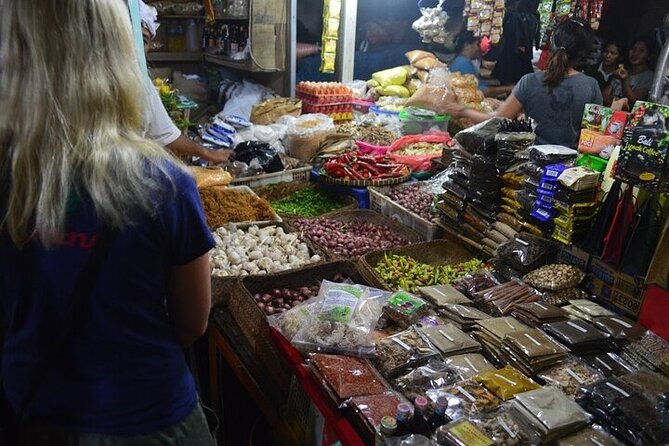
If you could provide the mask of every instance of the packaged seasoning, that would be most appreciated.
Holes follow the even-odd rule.
[[[545,239],[528,234],[520,234],[514,239],[500,246],[497,255],[512,267],[520,271],[527,273],[551,261],[557,252],[557,246]]]
[[[439,353],[432,345],[413,328],[410,328],[395,335],[385,338],[377,343],[375,365],[382,375],[388,378],[395,376],[407,369],[438,355]]]
[[[614,316],[608,316],[598,317],[593,320],[595,327],[609,334],[616,339],[623,339],[627,340],[640,338],[646,331],[642,325],[635,322],[630,319],[618,315]]]
[[[604,379],[604,375],[589,367],[585,364],[574,359],[570,359],[561,364],[546,370],[538,374],[539,378],[546,382],[547,385],[554,385],[558,387],[567,395],[574,398],[581,397],[583,387],[594,384],[600,380]]]
[[[569,433],[586,426],[590,420],[589,416],[579,405],[557,388],[553,387],[545,387],[516,395],[512,407],[517,413],[533,427],[541,437],[544,443],[549,443]]]
[[[657,404],[661,398],[663,394],[669,392],[669,379],[662,374],[645,369],[621,376],[620,380],[632,386],[654,403]]]
[[[593,325],[581,320],[570,320],[545,324],[542,329],[568,347],[573,352],[600,351],[605,351],[608,346],[609,335],[596,329]]]
[[[311,363],[335,395],[340,402],[351,397],[368,395],[381,394],[388,390],[381,380],[369,364],[367,360],[348,356],[332,355],[316,353],[311,356]]]
[[[514,309],[512,315],[526,324],[532,327],[538,327],[546,323],[566,320],[568,313],[560,308],[550,304],[539,302],[533,302],[531,303],[517,304]]]
[[[535,433],[526,427],[521,425],[510,413],[503,405],[499,410],[489,413],[478,415],[470,419],[479,429],[492,439],[495,445],[516,446],[538,444],[539,440]]]
[[[450,356],[444,359],[444,363],[453,368],[457,371],[461,380],[467,380],[480,373],[496,369],[485,357],[480,354],[464,354],[460,355]]]
[[[388,317],[404,328],[414,323],[427,313],[428,309],[427,302],[414,295],[404,291],[397,291],[391,295],[384,309]]]
[[[467,380],[455,384],[448,387],[435,390],[431,390],[427,392],[428,397],[435,402],[438,395],[446,395],[449,401],[449,405],[446,413],[451,419],[455,419],[461,416],[465,416],[492,411],[499,407],[501,400],[483,386],[471,380]]]
[[[624,438],[630,443],[648,445],[655,445],[666,444],[669,439],[669,425],[659,412],[654,407],[651,402],[644,398],[638,397],[636,398],[629,398],[619,402],[619,408],[623,415],[622,417],[618,418],[620,425],[628,427],[626,431],[617,430],[620,436]],[[616,428],[621,427],[617,425]]]
[[[397,405],[405,401],[399,395],[393,392],[388,392],[376,395],[358,396],[351,398],[351,405],[356,414],[360,417],[369,430],[373,432],[380,424],[382,418],[387,416],[391,417],[395,417],[397,410]]]
[[[506,366],[501,369],[482,373],[474,377],[474,380],[482,384],[500,398],[505,401],[511,399],[518,393],[525,392],[539,388],[540,386],[518,370],[510,366]]]
[[[486,435],[470,421],[465,419],[460,419],[439,427],[433,436],[434,442],[439,445],[472,446],[491,446],[496,445],[494,441]]]
[[[498,358],[501,350],[502,341],[507,334],[528,329],[530,328],[513,317],[500,317],[483,320],[478,322],[472,334],[483,346],[485,350],[489,353],[490,357]]]
[[[551,304],[557,306],[562,306],[568,304],[571,300],[578,299],[582,299],[586,297],[586,293],[579,288],[573,287],[575,288],[569,288],[562,290],[556,291],[546,292],[542,295],[540,300],[541,302]]]
[[[638,368],[645,367],[652,370],[657,369],[663,369],[663,359],[669,357],[669,343],[662,338],[651,331],[647,331],[641,338],[627,345],[623,348],[622,357],[630,362]]]
[[[460,292],[470,298],[472,298],[474,294],[484,289],[487,289],[498,285],[499,283],[488,270],[482,270],[477,272],[471,273],[453,282],[453,287]],[[455,304],[460,302],[451,302]]]
[[[576,433],[557,441],[557,446],[622,446],[622,443],[605,431],[600,426],[595,425],[582,429]]]
[[[552,165],[571,159],[575,158],[578,154],[576,150],[567,147],[556,145],[535,145],[530,152],[530,159],[535,162],[543,166]]]
[[[543,290],[556,291],[577,286],[583,279],[585,275],[581,269],[571,265],[561,264],[550,264],[539,268],[524,276],[523,280],[530,285],[536,288]]]
[[[600,381],[594,385],[588,386],[583,389],[583,397],[580,402],[587,408],[596,408],[603,411],[608,414],[613,415],[622,413],[619,406],[624,399],[640,398],[640,395],[634,388],[617,378],[613,377]]]
[[[596,303],[586,299],[579,299],[570,301],[570,304],[574,306],[578,310],[584,313],[593,318],[603,316],[614,316],[615,314],[609,310]]]
[[[511,313],[517,304],[538,301],[540,296],[538,292],[527,285],[516,280],[513,280],[506,283],[479,292],[474,295],[476,299],[482,301],[483,305],[492,312],[499,315],[507,315]]]
[[[312,307],[309,319],[295,335],[291,341],[299,351],[317,351],[369,356],[373,355],[375,349],[373,337],[373,329],[376,325],[382,313],[384,304],[388,296],[387,292],[363,286],[337,283],[324,280]]]
[[[448,318],[461,329],[466,331],[470,330],[477,321],[490,318],[489,315],[471,307],[455,304],[447,304],[440,310],[443,315]]]
[[[619,376],[636,371],[635,367],[614,353],[600,353],[596,354],[593,354],[581,356],[578,358],[589,366],[595,369],[606,377]]]
[[[433,327],[419,329],[428,339],[442,354],[446,356],[458,354],[469,353],[480,351],[481,345],[475,340],[467,334],[459,329],[454,324],[450,323],[449,324]]]
[[[419,396],[424,396],[428,390],[441,388],[453,384],[461,379],[457,368],[439,359],[431,359],[423,366],[418,367],[405,374],[393,379],[391,383],[393,387],[404,395],[408,399],[412,401]]]
[[[566,356],[568,349],[553,340],[542,331],[537,329],[529,329],[531,330],[520,331],[508,334],[504,337],[502,344],[502,357],[508,360],[515,366],[530,376],[540,370],[549,368],[563,361]]]
[[[435,306],[439,307],[448,304],[462,304],[466,305],[471,303],[470,299],[451,285],[437,285],[439,286],[419,287],[418,293]]]

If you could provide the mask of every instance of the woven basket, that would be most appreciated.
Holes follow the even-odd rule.
[[[366,180],[350,180],[331,177],[321,171],[320,178],[322,182],[332,184],[334,184],[352,187],[362,187],[375,186],[379,187],[393,185],[408,181],[411,177],[410,173],[400,177],[379,179],[374,180],[370,179]]]
[[[395,233],[402,236],[411,243],[422,242],[425,238],[412,229],[390,218],[384,216],[374,211],[362,209],[356,210],[339,210],[323,215],[317,218],[326,218],[347,223],[352,222],[359,222],[370,223],[389,227]],[[334,254],[328,249],[312,240],[312,242],[328,255],[330,259],[358,260],[355,258],[349,258]],[[298,231],[293,224],[294,218],[286,218],[286,223],[290,226],[292,231]],[[311,240],[308,236],[302,237]]]
[[[264,186],[254,189],[257,195],[270,202],[282,199],[297,191],[309,188],[319,190],[335,202],[342,204],[341,208],[336,211],[358,209],[358,202],[351,196],[337,194],[332,192],[326,191],[318,187],[315,183],[305,182],[294,182],[292,183],[282,183],[268,186]],[[304,217],[294,214],[278,212],[281,217],[303,218]]]
[[[363,278],[375,287],[390,290],[389,286],[378,276],[374,270],[375,267],[386,254],[406,256],[411,257],[422,263],[436,265],[445,265],[462,263],[475,257],[471,252],[464,248],[456,241],[440,239],[387,250],[374,251],[361,257],[358,263],[358,267]]]
[[[231,283],[242,277],[259,278],[267,277],[270,275],[251,275],[249,276],[211,276],[212,309],[220,306],[224,306],[228,303]],[[307,238],[305,237],[299,239],[308,245],[309,250],[312,255],[316,254],[321,257],[321,262],[308,265],[308,266],[321,264],[329,259],[327,252]],[[261,228],[272,225],[283,228],[286,233],[292,233],[296,231],[285,222],[267,222],[257,225]],[[238,228],[243,228],[248,225],[242,224],[234,224]]]
[[[243,334],[248,340],[252,350],[262,364],[274,372],[275,379],[279,385],[289,385],[291,373],[289,367],[272,341],[269,332],[269,326],[266,315],[256,304],[252,296],[256,293],[268,292],[276,288],[295,288],[316,283],[324,279],[331,279],[338,273],[345,274],[357,283],[367,283],[359,274],[355,263],[346,261],[336,261],[304,267],[303,269],[262,276],[247,276],[233,282],[230,288],[229,311],[238,323]]]

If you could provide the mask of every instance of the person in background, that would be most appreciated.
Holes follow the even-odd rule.
[[[603,91],[604,105],[610,105],[615,101],[621,99],[626,99],[630,109],[637,100],[647,100],[652,85],[654,73],[651,68],[651,63],[653,55],[654,43],[653,39],[645,37],[640,37],[633,41],[627,56],[629,69],[620,64],[613,74],[613,78]]]
[[[177,155],[200,158],[213,164],[227,163],[230,159],[233,150],[211,150],[199,144],[182,134],[169,116],[163,105],[159,95],[155,88],[151,88],[149,92],[149,103],[145,113],[145,136],[153,140],[160,145],[167,148]],[[159,26],[155,7],[149,6],[139,0],[140,4],[144,53],[148,53],[151,41],[155,38],[156,32]]]
[[[602,95],[595,80],[576,70],[589,54],[593,37],[593,33],[585,22],[579,19],[569,19],[557,26],[552,37],[552,54],[545,72],[526,74],[513,89],[511,94],[492,116],[454,103],[445,104],[442,110],[436,110],[458,117],[462,117],[477,123],[495,116],[507,118],[514,118],[524,111],[527,116],[535,120],[537,124],[535,132],[538,144],[556,144],[574,148],[577,146],[584,107],[587,103],[602,104]]]
[[[503,20],[503,31],[497,63],[491,75],[503,84],[516,84],[524,74],[533,73],[532,61],[533,49],[539,30],[539,16],[537,12],[538,0],[506,0],[507,9]]]
[[[100,446],[161,445],[211,446],[213,442],[182,350],[205,332],[211,305],[209,251],[214,246],[194,180],[178,160],[152,140],[142,137],[143,112],[147,102],[147,81],[139,66],[128,13],[123,0],[3,0],[0,24],[0,168],[0,318],[5,328],[0,367],[5,394],[16,415],[31,426],[23,430],[23,439],[3,444]],[[87,30],[88,39],[81,39],[82,30]]]
[[[623,59],[623,55],[625,54],[622,44],[616,41],[612,40],[605,43],[603,46],[601,61],[599,64],[590,66],[583,72],[587,75],[597,80],[599,87],[603,91],[613,78],[614,73]]]
[[[464,30],[457,35],[455,41],[455,50],[457,55],[448,67],[450,72],[457,72],[463,74],[471,74],[477,77],[479,88],[486,97],[495,97],[512,92],[513,86],[500,86],[490,87],[487,83],[481,76],[473,61],[478,61],[481,57],[481,38],[475,36],[472,31]]]

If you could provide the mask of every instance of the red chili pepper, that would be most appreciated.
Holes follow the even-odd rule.
[[[360,167],[367,169],[371,174],[375,176],[379,174],[379,170],[375,168],[375,167],[368,163],[363,161],[361,161],[358,163]]]

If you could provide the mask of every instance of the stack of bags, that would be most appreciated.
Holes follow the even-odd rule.
[[[528,375],[534,375],[540,371],[554,366],[564,361],[568,352],[566,348],[553,340],[543,332],[537,329],[528,329],[530,330],[519,331],[507,334],[502,341],[501,352],[500,357]]]
[[[550,304],[537,302],[516,305],[512,314],[516,318],[531,327],[537,328],[546,323],[564,321],[568,319],[568,313],[562,309],[556,306]]]
[[[449,319],[458,329],[465,331],[471,331],[478,321],[491,318],[491,316],[474,308],[457,304],[448,304],[439,310],[441,315]]]
[[[623,348],[622,357],[630,362],[638,368],[645,367],[651,370],[658,370],[669,377],[669,343],[662,338],[651,331],[647,331],[643,337],[636,341],[629,344]]]
[[[472,334],[481,344],[489,357],[496,359],[500,358],[502,341],[506,335],[514,332],[526,330],[530,328],[512,317],[499,317],[478,321]]]
[[[481,349],[481,344],[464,332],[459,329],[453,324],[449,324],[441,325],[419,329],[436,348],[445,356],[457,355],[462,354],[479,352]]]
[[[563,309],[573,316],[593,323],[594,318],[612,316],[616,314],[596,303],[586,299],[575,299],[570,301],[570,304],[563,307]]]
[[[600,173],[586,167],[573,167],[564,170],[558,178],[553,197],[553,207],[557,212],[553,220],[554,226],[552,237],[562,243],[569,244],[580,241],[588,230],[594,214],[599,207],[595,197],[600,177]]]
[[[583,354],[609,351],[611,348],[609,335],[599,330],[593,325],[585,321],[577,319],[573,320],[550,323],[543,326],[543,330],[550,334],[559,342],[567,347],[575,354]]]
[[[491,313],[504,316],[511,314],[516,305],[528,302],[535,302],[539,300],[540,296],[536,290],[529,286],[517,280],[512,280],[503,284],[479,292],[475,294],[478,303]]]
[[[545,387],[539,389],[517,394],[512,404],[512,410],[519,418],[533,428],[541,438],[543,444],[549,444],[561,437],[581,429],[589,423],[590,417],[574,400],[565,395],[561,390],[555,387]]]

